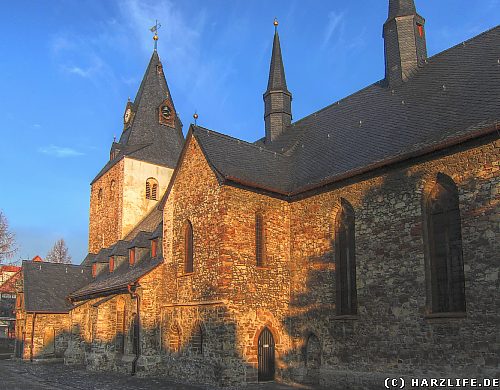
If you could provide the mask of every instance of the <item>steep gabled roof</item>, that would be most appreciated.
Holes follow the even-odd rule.
[[[41,262],[23,261],[22,269],[23,277],[23,290],[24,294],[25,310],[29,312],[66,313],[73,307],[67,298],[68,294],[86,285],[92,280],[90,268],[68,264]]]
[[[204,129],[195,128],[193,132],[209,162],[220,176],[232,181],[290,196],[376,166],[424,153],[431,148],[437,148],[498,129],[500,121],[500,27],[496,27],[480,35],[428,59],[426,65],[395,90],[388,87],[381,81],[294,123],[270,145],[259,140],[254,145]]]
[[[182,123],[175,113],[174,128],[160,123],[158,110],[161,104],[167,99],[174,105],[157,51],[155,50],[152,55],[132,107],[134,113],[131,125],[124,130],[118,142],[113,143],[112,149],[117,151],[116,155],[110,160],[92,181],[94,182],[125,156],[158,165],[174,168],[183,145],[184,139],[182,132]]]

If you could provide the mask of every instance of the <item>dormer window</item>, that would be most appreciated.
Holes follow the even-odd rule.
[[[131,248],[130,250],[129,248],[129,265],[132,266],[135,264],[135,248]]]
[[[151,257],[153,258],[157,257],[158,253],[158,239],[154,239],[152,240],[151,241]]]
[[[97,269],[97,264],[95,263],[93,264],[92,265],[92,277],[94,278],[96,277]]]
[[[421,37],[425,36],[424,35],[424,28],[422,24],[417,23],[417,27],[420,38]]]
[[[114,256],[113,256],[109,258],[109,271],[111,274],[114,270],[115,265]]]

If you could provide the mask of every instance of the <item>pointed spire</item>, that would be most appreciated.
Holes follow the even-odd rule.
[[[157,51],[154,50],[136,96],[133,102],[128,102],[124,118],[125,126],[117,146],[124,153],[134,150],[134,157],[144,160],[162,164],[166,166],[174,167],[178,156],[183,144],[182,124],[177,115],[172,97],[165,77],[164,70]],[[142,149],[135,151],[139,146],[152,145],[150,150]],[[155,147],[154,144],[163,144],[162,148]],[[127,115],[129,108],[131,112]]]
[[[265,120],[266,142],[272,142],[281,134],[285,131],[286,127],[290,125],[292,117],[291,112],[291,104],[292,96],[287,87],[279,37],[277,28],[278,24],[277,18],[273,22],[275,29],[269,75],[267,89],[264,94],[265,110],[264,118]]]
[[[396,86],[407,81],[418,68],[423,66],[427,58],[426,44],[424,27],[425,21],[417,12],[415,5],[414,0],[389,0],[389,9],[388,18],[383,27],[383,32],[385,52],[386,72],[386,81],[389,86]]]
[[[281,50],[279,36],[277,28],[279,22],[275,19],[274,26],[275,24],[275,31],[273,43],[272,56],[271,60],[269,77],[268,82],[267,91],[276,90],[287,90],[286,80],[285,75],[284,67]]]
[[[397,17],[411,15],[416,15],[416,8],[413,0],[389,0],[389,10],[388,19],[391,19]]]

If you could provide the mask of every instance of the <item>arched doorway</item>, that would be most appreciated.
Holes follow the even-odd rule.
[[[306,358],[305,362],[306,366],[306,375],[305,382],[309,384],[319,384],[320,371],[321,363],[321,348],[319,340],[315,334],[311,334],[308,338],[306,346]]]
[[[275,372],[275,347],[273,335],[266,326],[262,331],[259,337],[258,342],[258,381],[269,381],[274,380]]]

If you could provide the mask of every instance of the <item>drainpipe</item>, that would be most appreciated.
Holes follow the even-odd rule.
[[[32,329],[31,333],[30,352],[30,362],[33,362],[33,358],[34,340],[34,334],[36,315],[37,314],[36,311],[33,315],[32,320]]]
[[[137,361],[138,361],[140,354],[140,296],[135,292],[138,286],[136,284],[128,286],[128,290],[132,298],[136,300],[136,315],[134,323],[134,338],[133,342],[135,343],[135,350],[136,354],[132,363],[132,370],[131,374],[132,376],[136,374]]]

